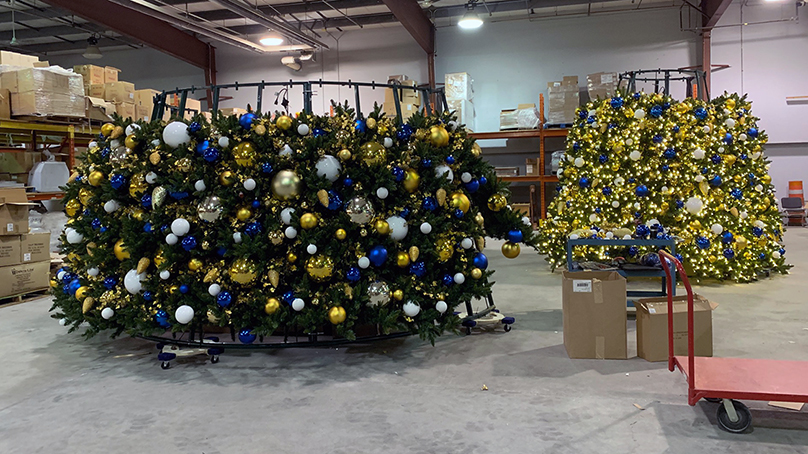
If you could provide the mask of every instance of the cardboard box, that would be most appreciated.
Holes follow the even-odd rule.
[[[0,89],[0,119],[11,119],[10,94],[10,90],[3,88],[5,89]]]
[[[564,344],[570,358],[613,359],[627,359],[626,289],[626,279],[615,271],[595,272],[574,272],[564,271],[562,283],[562,303]]]
[[[0,51],[0,65],[5,65],[25,67],[33,67],[33,64],[38,61],[38,57],[18,53],[9,51]]]
[[[587,88],[590,100],[601,99],[605,99],[613,97],[617,91],[617,87],[619,79],[618,74],[613,72],[598,72],[600,73],[589,74],[587,77]]]
[[[8,236],[0,236],[0,266],[6,266],[21,264],[21,245],[20,236],[14,235],[10,235]]]
[[[469,74],[465,72],[461,72],[457,73],[450,73],[445,75],[445,93],[447,100],[456,99],[462,99],[471,100],[473,97],[473,80]]]
[[[104,74],[104,79],[103,83],[107,83],[118,82],[119,80],[118,76],[119,76],[120,69],[109,66],[105,66],[103,74]]]
[[[642,298],[637,301],[636,308],[638,356],[652,362],[659,361],[666,361],[668,357],[668,316],[667,297],[656,297],[654,298]],[[709,357],[713,355],[712,322],[712,311],[718,306],[697,293],[694,297],[694,349],[695,355]],[[673,300],[674,346],[674,355],[687,356],[687,296],[675,296]]]
[[[512,211],[517,213],[521,213],[522,216],[526,216],[531,217],[530,212],[530,203],[511,203],[510,206],[511,204]]]
[[[20,263],[36,262],[45,261],[50,261],[50,232],[42,232],[40,233],[30,233],[21,235],[20,240],[21,245],[20,250]]]
[[[242,108],[225,108],[219,110],[219,116],[239,116],[245,113],[247,113],[247,110]]]
[[[119,103],[115,103],[116,109],[116,113],[125,119],[129,118],[136,119],[135,104],[126,102],[121,102]]]
[[[191,120],[193,117],[202,112],[201,105],[201,100],[192,99],[190,98],[186,98],[184,117],[187,120]]]
[[[24,188],[0,188],[0,235],[17,235],[28,232],[28,212],[31,206],[36,205],[28,201]]]
[[[412,104],[421,105],[421,99],[420,92],[417,90],[405,88],[400,88],[398,91],[399,100],[401,104]],[[394,89],[390,88],[385,88],[385,99],[384,104],[393,105],[395,101],[394,98]],[[417,87],[417,82],[413,80],[400,81],[392,80],[387,83],[396,84],[413,88]]]
[[[66,95],[83,95],[84,91],[82,79],[80,76],[58,68],[53,69],[49,68],[32,68],[34,67],[4,72],[0,75],[0,86],[8,89],[13,93],[20,93],[32,91],[49,92]]]
[[[549,82],[548,87],[547,106],[546,110],[547,114],[547,122],[550,124],[564,124],[573,123],[575,116],[575,111],[580,105],[580,97],[577,76],[564,76],[562,81]]]
[[[150,121],[152,113],[153,108],[149,107],[145,107],[135,104],[135,114],[138,120]]]
[[[518,113],[517,109],[505,109],[501,110],[500,117],[500,130],[507,130],[518,129]]]
[[[50,261],[42,261],[10,266],[0,267],[0,297],[12,296],[48,288],[50,265]]]
[[[33,63],[33,67],[38,68],[46,68],[50,66],[50,65],[49,61],[38,61]]]
[[[87,118],[101,121],[107,121],[111,120],[112,114],[116,112],[116,107],[114,103],[105,101],[101,98],[93,97],[85,97],[85,115]]]
[[[93,65],[77,65],[72,68],[74,72],[83,76],[84,82],[86,84],[94,83],[95,84],[104,84],[104,68],[99,66]]]
[[[466,99],[447,99],[447,102],[449,110],[454,112],[457,117],[457,121],[461,124],[465,124],[469,131],[474,131],[475,117],[476,117],[474,107],[472,102]]]
[[[540,115],[534,103],[528,104],[518,104],[516,111],[517,123],[518,129],[537,129],[541,122]]]
[[[134,91],[134,102],[136,106],[148,107],[150,111],[154,103],[154,97],[160,93],[158,90],[148,89],[140,89]]]
[[[96,98],[105,98],[105,88],[106,90],[105,84],[97,84],[93,83],[86,86],[85,95]]]
[[[420,108],[420,104],[406,103],[401,103],[400,105],[402,120],[405,121],[416,112],[418,112]],[[397,114],[395,107],[395,104],[391,102],[383,104],[382,111],[386,116],[391,117],[395,117]]]
[[[37,116],[46,117],[51,116],[74,117],[83,118],[86,113],[84,96],[71,95],[51,92],[30,91],[22,93],[11,93],[12,116]]]
[[[115,82],[105,83],[104,98],[107,101],[119,103],[121,102],[134,103],[134,84],[129,82],[121,81]]]
[[[525,175],[532,176],[539,176],[539,167],[538,158],[526,158],[526,171]]]
[[[495,173],[497,177],[513,177],[519,175],[519,167],[512,167],[495,167]]]

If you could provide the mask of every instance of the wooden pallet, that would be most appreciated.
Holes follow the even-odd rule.
[[[87,118],[83,117],[52,116],[13,116],[13,120],[26,122],[47,124],[68,125],[79,125],[82,123],[87,121]]]
[[[28,302],[45,297],[49,296],[50,292],[49,288],[44,288],[38,290],[0,298],[0,308],[4,307],[8,307]]]

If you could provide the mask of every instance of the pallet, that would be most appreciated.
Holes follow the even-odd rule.
[[[38,116],[22,115],[12,117],[13,120],[34,123],[51,124],[64,125],[75,125],[77,126],[87,121],[87,117],[48,116]]]
[[[0,307],[8,307],[28,302],[45,297],[50,296],[50,290],[46,286],[46,288],[0,298]]]

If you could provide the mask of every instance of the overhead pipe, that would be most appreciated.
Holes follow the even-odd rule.
[[[305,34],[291,26],[270,17],[257,10],[252,9],[239,2],[232,0],[211,0],[215,3],[238,14],[247,19],[251,20],[287,36],[292,37],[308,45],[325,49],[329,48],[326,44]]]

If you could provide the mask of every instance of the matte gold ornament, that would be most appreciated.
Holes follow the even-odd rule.
[[[396,257],[396,261],[397,265],[398,266],[402,268],[409,266],[410,262],[410,260],[409,256],[407,252],[398,252]]]
[[[168,190],[161,186],[155,188],[152,192],[152,204],[153,208],[157,208],[161,206],[165,200],[168,194]]]
[[[339,306],[336,306],[329,309],[328,314],[328,318],[331,323],[335,325],[341,324],[346,320],[347,316],[346,312],[344,308]]]
[[[287,255],[287,260],[291,263],[297,262],[296,261],[298,257],[294,252],[289,252]]]
[[[363,225],[368,224],[375,215],[375,211],[370,203],[364,197],[353,197],[348,203],[346,207],[346,213],[348,214],[351,221],[356,224]]]
[[[394,299],[398,300],[399,301],[403,300],[404,294],[404,292],[400,289],[396,289],[398,290],[393,291],[392,295]]]
[[[154,264],[157,269],[162,269],[162,266],[166,263],[166,259],[165,258],[162,250],[159,250],[157,254],[155,255],[154,260]]]
[[[736,207],[732,207],[730,210],[730,212],[734,217],[738,217],[740,213]]]
[[[292,118],[286,115],[281,115],[283,116],[279,116],[276,120],[276,126],[280,129],[285,131],[292,127],[293,122]]]
[[[115,126],[109,136],[112,139],[116,139],[124,134],[124,128],[120,126]]]
[[[142,257],[138,262],[136,269],[136,272],[139,274],[144,273],[148,268],[151,263],[151,262],[148,258],[144,257]]]
[[[274,196],[279,199],[284,200],[291,200],[299,196],[301,185],[301,181],[298,175],[293,170],[282,170],[277,173],[273,179],[271,187]]]
[[[416,246],[411,246],[408,251],[409,257],[411,261],[417,261],[418,258],[420,254],[419,248]]]
[[[115,128],[115,125],[111,123],[106,123],[101,126],[101,134],[106,137],[109,137],[112,133]]]
[[[737,235],[736,237],[735,235],[735,247],[740,251],[744,249],[748,246],[749,242],[748,241],[745,237],[741,235]]]
[[[78,199],[70,199],[65,205],[65,211],[68,217],[75,217],[78,213],[82,211],[82,206]]]
[[[488,200],[488,206],[489,210],[497,212],[506,207],[507,205],[507,200],[505,196],[501,194],[493,194]]]
[[[438,254],[438,258],[440,262],[445,262],[449,260],[452,256],[454,252],[454,245],[451,239],[444,237],[440,237],[436,242],[435,247]]]
[[[248,141],[244,141],[235,146],[233,150],[233,157],[237,164],[246,167],[251,166],[254,164],[257,153],[255,148],[253,144]]]
[[[244,257],[238,258],[232,262],[228,270],[229,277],[232,281],[242,285],[247,285],[253,283],[257,276],[257,266],[254,261]]]
[[[130,258],[130,253],[127,251],[122,239],[119,239],[114,245],[114,249],[113,247],[115,257],[120,261]]]
[[[187,172],[191,170],[192,165],[192,161],[188,157],[184,157],[184,158],[177,159],[175,163],[177,169],[183,172]]]
[[[235,182],[235,176],[232,171],[227,170],[220,173],[218,180],[221,185],[226,186],[232,186]]]
[[[702,228],[702,226],[699,220],[695,220],[690,223],[690,228],[694,230],[698,230]]]
[[[88,297],[83,300],[82,307],[82,313],[86,314],[88,312],[92,309],[95,304],[95,300],[91,297]]]
[[[273,269],[268,271],[267,276],[270,283],[273,287],[278,287],[280,275],[279,272]]]
[[[337,157],[342,161],[346,161],[351,159],[352,155],[350,151],[346,149],[342,149],[337,153]]]
[[[473,268],[471,271],[471,275],[473,279],[480,279],[482,276],[482,270],[478,268]]]
[[[474,142],[472,146],[472,148],[471,152],[474,157],[478,157],[481,156],[482,152],[482,150],[478,143]]]
[[[760,179],[763,183],[768,185],[769,184],[771,183],[771,176],[767,174],[764,174]]]
[[[311,229],[317,226],[318,222],[318,218],[315,214],[311,213],[304,213],[300,219],[300,226],[305,229]]]
[[[709,192],[709,185],[707,181],[701,181],[699,184],[699,188],[702,194],[706,196]]]
[[[79,200],[84,206],[88,206],[93,195],[92,191],[89,189],[85,187],[86,188],[81,188],[79,191]]]
[[[160,153],[158,151],[154,151],[149,155],[149,159],[150,163],[154,165],[158,165],[160,163],[161,159]]]
[[[306,270],[310,277],[311,277],[316,281],[324,281],[332,276],[334,263],[332,258],[323,254],[319,254],[308,258],[306,265]]]
[[[214,281],[218,279],[220,274],[218,268],[214,268],[207,272],[203,279],[204,284],[205,283],[209,283]]]
[[[345,229],[343,229],[339,228],[341,229],[337,229],[335,233],[335,237],[339,240],[343,240],[347,237],[347,233]]]
[[[453,208],[460,209],[463,213],[467,213],[470,208],[470,201],[468,197],[462,192],[457,192],[451,193],[451,204]]]
[[[386,158],[386,148],[377,142],[367,142],[360,147],[361,157],[364,163],[369,166],[381,164],[385,162]]]
[[[389,234],[390,230],[389,224],[384,220],[378,220],[374,223],[374,227],[377,232],[382,235],[386,235]]]
[[[504,243],[501,249],[503,254],[506,258],[513,259],[517,257],[520,253],[520,245],[509,241]]]
[[[126,148],[133,149],[137,147],[138,143],[136,139],[134,134],[132,134],[127,136],[124,143]]]
[[[474,219],[477,224],[482,227],[484,224],[485,220],[481,213],[478,212],[475,216],[475,218]]]
[[[268,237],[273,245],[280,245],[283,241],[283,235],[281,232],[277,231],[273,231],[268,233]]]
[[[317,192],[317,196],[318,200],[322,206],[327,207],[330,203],[330,202],[327,191],[324,189],[322,189]]]
[[[482,252],[484,250],[485,246],[485,238],[481,236],[479,237],[477,237],[476,242],[477,250]]]
[[[141,173],[137,173],[131,177],[129,188],[129,192],[130,196],[136,199],[140,199],[143,194],[148,190],[148,184],[145,179],[145,175]]]
[[[197,205],[197,214],[200,219],[206,222],[213,222],[219,219],[223,210],[219,197],[212,195],[213,196],[208,196]]]
[[[377,123],[376,119],[372,118],[367,118],[365,123],[366,123],[367,128],[368,128],[372,130],[376,128],[377,127]]]
[[[449,145],[449,134],[443,126],[439,125],[435,125],[430,128],[429,135],[429,140],[433,146],[439,147],[443,147]]]
[[[242,221],[242,222],[246,221],[252,217],[252,212],[250,208],[242,206],[243,207],[238,208],[236,215],[237,220]]]
[[[403,185],[406,190],[411,193],[415,192],[418,188],[420,183],[420,176],[415,169],[409,169],[405,172],[405,176],[403,181]]]
[[[439,206],[445,206],[447,195],[446,191],[442,188],[439,188],[436,192],[436,196]]]
[[[266,132],[267,131],[265,126],[261,124],[259,124],[254,127],[254,129],[255,133],[260,136],[263,136]]]
[[[75,291],[75,296],[77,300],[82,301],[87,297],[91,289],[87,286],[81,286]]]
[[[390,301],[391,293],[388,284],[382,281],[376,281],[368,285],[368,294],[369,300],[367,304],[370,306],[381,306],[385,305]]]
[[[195,272],[200,270],[203,266],[203,262],[199,259],[198,258],[194,258],[188,261],[188,269]]]
[[[268,298],[264,307],[264,310],[267,315],[271,315],[278,311],[280,307],[280,303],[278,299],[274,298]]]
[[[102,172],[96,170],[96,171],[91,172],[88,178],[90,185],[98,187],[104,180],[105,176]]]

